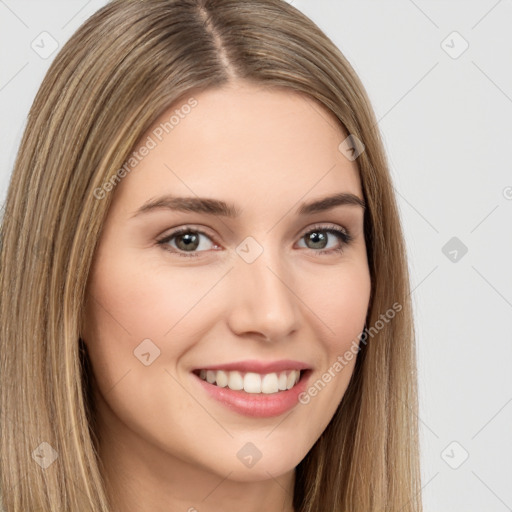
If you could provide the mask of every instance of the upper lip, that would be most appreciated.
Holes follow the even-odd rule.
[[[299,361],[291,360],[281,360],[269,362],[254,360],[247,360],[235,362],[218,364],[197,368],[196,371],[203,369],[216,371],[217,370],[248,372],[252,372],[262,374],[277,372],[288,370],[306,370],[312,368],[307,364]]]

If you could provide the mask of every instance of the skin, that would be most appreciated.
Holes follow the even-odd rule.
[[[97,406],[100,452],[113,499],[119,511],[291,512],[295,469],[328,425],[347,388],[355,363],[354,357],[307,405],[299,404],[281,416],[261,419],[240,415],[207,396],[191,373],[194,369],[214,364],[251,359],[267,360],[292,359],[309,363],[313,369],[312,384],[345,353],[363,330],[370,297],[370,279],[363,228],[364,209],[350,204],[302,217],[294,213],[300,203],[347,191],[363,198],[356,162],[348,160],[337,148],[346,136],[329,112],[309,98],[294,92],[239,82],[193,95],[199,103],[117,186],[89,277],[83,334],[95,377],[94,399]],[[160,209],[132,216],[147,200],[166,193],[221,199],[235,203],[242,213],[236,220],[200,213]],[[179,236],[166,244],[174,254],[156,242],[182,226],[204,230],[194,257],[180,256]],[[342,244],[335,234],[320,231],[328,240],[321,248],[305,236],[315,224],[346,228],[354,239],[338,253],[331,251]],[[250,235],[264,250],[251,265],[238,255],[236,248]],[[161,354],[147,367],[133,353],[144,339],[151,339]],[[253,467],[246,467],[236,455],[250,441],[263,455]],[[167,119],[185,100],[166,111],[154,126]]]

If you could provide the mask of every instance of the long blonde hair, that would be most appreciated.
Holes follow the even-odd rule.
[[[365,231],[372,290],[366,324],[374,332],[361,345],[350,385],[330,424],[296,469],[294,504],[296,512],[358,512],[385,511],[421,512],[415,341],[405,245],[384,150],[370,103],[361,82],[341,52],[311,20],[283,0],[114,0],[87,20],[60,51],[44,79],[33,104],[11,178],[1,227],[0,290],[0,461],[2,500],[5,512],[50,511],[111,511],[97,449],[94,409],[90,392],[91,369],[79,338],[88,276],[97,244],[113,193],[99,200],[94,193],[120,169],[142,135],[170,105],[196,91],[219,86],[236,79],[301,92],[333,112],[346,134],[355,135],[366,147],[357,160],[366,205]],[[402,308],[382,329],[374,327],[395,302]]]

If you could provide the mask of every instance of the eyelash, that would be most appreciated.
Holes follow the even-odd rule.
[[[317,225],[319,226],[314,226],[302,235],[301,239],[312,232],[319,231],[324,231],[328,233],[336,235],[342,244],[337,248],[325,250],[308,249],[319,255],[341,253],[346,245],[348,245],[352,242],[353,238],[348,230],[339,228],[332,225],[327,226]],[[158,245],[161,245],[163,249],[174,254],[187,258],[194,257],[198,257],[203,251],[192,252],[188,254],[174,248],[170,249],[167,243],[179,235],[187,233],[195,233],[203,235],[211,240],[212,238],[208,234],[201,230],[190,226],[178,229],[163,238],[164,239],[157,240]]]

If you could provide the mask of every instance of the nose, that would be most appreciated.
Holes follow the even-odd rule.
[[[239,336],[244,336],[257,334],[268,341],[275,342],[288,336],[299,328],[300,299],[296,294],[292,270],[284,265],[282,256],[266,248],[259,257],[251,263],[246,262],[243,258],[237,258],[234,269],[230,274],[231,283],[230,292],[231,296],[230,307],[228,316],[230,328]]]

